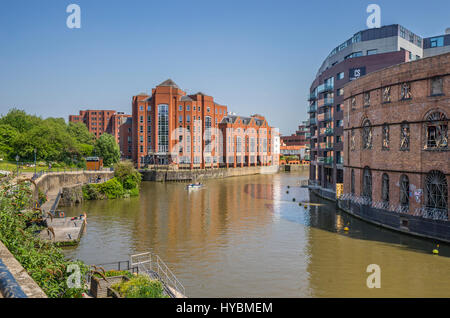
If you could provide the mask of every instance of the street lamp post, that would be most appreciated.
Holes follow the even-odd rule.
[[[34,159],[35,171],[35,175],[37,175],[37,171],[36,160],[37,149],[35,147],[34,152]]]
[[[19,176],[19,159],[20,159],[19,155],[16,155],[15,160],[16,158],[17,172],[17,176]]]

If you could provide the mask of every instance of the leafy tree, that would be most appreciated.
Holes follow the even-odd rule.
[[[94,145],[95,141],[95,137],[93,133],[89,132],[85,124],[79,122],[77,123],[69,122],[68,129],[69,134],[82,144],[93,145]]]
[[[0,124],[0,157],[12,160],[13,152],[14,154],[13,142],[17,137],[20,133],[14,128],[8,124]]]
[[[41,118],[34,115],[28,115],[25,111],[14,108],[9,111],[7,115],[3,116],[0,120],[0,124],[6,124],[16,129],[21,133],[22,133],[30,129],[34,126],[39,124],[42,120]]]
[[[141,176],[139,172],[135,169],[133,163],[127,160],[128,161],[123,161],[118,163],[114,165],[114,170],[115,176],[123,185],[124,189],[131,190],[139,187],[141,180]]]
[[[94,147],[94,152],[93,150],[94,155],[102,157],[104,165],[109,166],[116,163],[120,161],[120,150],[119,146],[116,142],[115,137],[109,134],[103,133],[97,140]]]
[[[90,133],[84,124],[80,123],[71,123],[67,124],[63,118],[51,118],[43,119],[34,115],[28,115],[22,110],[12,109],[4,116],[0,117],[0,156],[13,161],[16,155],[20,156],[21,161],[34,161],[34,149],[37,149],[37,161],[58,162],[68,165],[76,164],[81,167],[85,165],[83,158],[91,155],[95,141],[94,135]]]

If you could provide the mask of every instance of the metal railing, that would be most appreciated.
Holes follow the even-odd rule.
[[[137,254],[130,256],[130,266],[132,267],[137,266],[140,270],[148,273],[153,272],[157,274],[159,279],[165,284],[173,288],[179,293],[184,296],[185,294],[185,288],[168,267],[161,259],[158,255],[154,254],[151,252],[147,252],[145,253]]]
[[[350,201],[356,204],[369,206],[376,209],[380,209],[391,212],[401,214],[408,214],[419,217],[427,219],[439,220],[444,221],[449,221],[449,209],[435,208],[434,207],[422,206],[411,210],[409,206],[400,204],[391,204],[385,201],[373,201],[370,198],[349,193],[342,195],[339,199],[339,201]]]

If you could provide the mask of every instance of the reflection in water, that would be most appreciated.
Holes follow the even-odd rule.
[[[90,264],[127,260],[130,254],[151,250],[161,256],[184,285],[188,296],[193,297],[341,297],[450,296],[450,257],[450,247],[441,245],[441,256],[430,255],[434,243],[379,228],[336,211],[334,204],[318,199],[299,186],[299,180],[307,177],[306,173],[283,173],[274,175],[263,175],[205,181],[205,186],[202,190],[187,192],[183,183],[158,183],[144,182],[140,198],[89,202],[73,208],[66,208],[66,215],[79,215],[83,210],[88,212],[88,228],[78,247],[66,250],[67,256],[80,259]],[[373,263],[381,266],[381,289],[375,290],[366,288],[367,266]],[[323,202],[322,206],[300,206],[299,201]],[[342,230],[346,225],[351,229],[348,234]]]

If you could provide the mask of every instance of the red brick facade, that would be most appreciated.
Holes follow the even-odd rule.
[[[128,151],[128,144],[124,141],[128,141],[128,138],[132,133],[127,131],[129,130],[121,125],[126,125],[128,118],[132,116],[112,110],[86,110],[79,112],[79,115],[69,115],[69,122],[79,122],[84,123],[90,132],[94,134],[97,139],[104,133],[108,133],[114,136],[121,149],[122,154],[122,158],[131,158],[131,152]],[[129,121],[127,125],[132,125]]]
[[[366,197],[370,195],[372,202],[383,202],[391,209],[404,207],[402,211],[415,213],[425,206],[441,208],[448,211],[448,205],[450,178],[450,155],[448,143],[448,119],[450,115],[450,53],[394,66],[367,75],[345,86],[344,116],[344,193],[352,193]],[[439,196],[436,200],[436,187]]]
[[[198,168],[241,165],[260,164],[266,164],[274,161],[264,158],[260,161],[254,159],[251,152],[246,151],[242,153],[242,159],[230,150],[229,151],[225,141],[230,137],[236,142],[238,137],[234,132],[231,137],[229,128],[242,129],[242,144],[255,139],[255,147],[259,149],[261,127],[268,127],[266,120],[258,114],[247,119],[235,115],[229,123],[227,112],[227,107],[216,103],[213,98],[200,92],[196,94],[188,95],[170,79],[165,81],[152,90],[152,95],[141,94],[133,97],[132,102],[132,118],[133,122],[132,137],[133,142],[132,157],[138,167],[148,164],[175,164],[183,168]],[[271,132],[263,136],[271,137]]]

